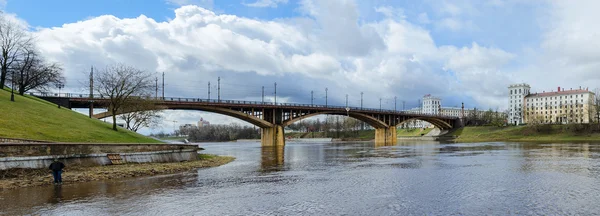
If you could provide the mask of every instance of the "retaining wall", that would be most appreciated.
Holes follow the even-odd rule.
[[[55,157],[68,166],[93,166],[108,165],[112,164],[107,154],[118,154],[125,163],[142,163],[153,162],[157,163],[166,162],[176,162],[196,160],[197,158],[198,146],[192,145],[145,144],[23,144],[14,143],[10,144],[0,144],[0,170],[4,170],[14,168],[47,168]]]

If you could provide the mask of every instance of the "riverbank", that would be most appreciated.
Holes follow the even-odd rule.
[[[198,154],[199,160],[194,161],[169,163],[145,163],[135,164],[131,163],[127,164],[90,167],[68,167],[68,163],[63,176],[63,184],[69,184],[77,182],[84,182],[109,179],[115,179],[133,177],[148,176],[189,171],[194,169],[220,166],[228,163],[236,159],[228,156],[220,156],[204,154]],[[12,169],[0,171],[0,189],[11,189],[21,187],[26,187],[48,185],[52,184],[53,179],[50,173],[47,169]]]
[[[542,125],[538,126],[514,126],[500,127],[490,126],[468,127],[460,128],[446,135],[456,137],[453,141],[460,142],[480,142],[503,141],[528,142],[588,142],[592,141],[596,142],[600,142],[600,133],[593,129],[599,125]]]
[[[10,103],[10,92],[5,89],[0,89],[0,108],[3,114],[0,118],[0,138],[22,139],[49,142],[76,143],[163,143],[159,141],[119,127],[118,131],[112,130],[112,125],[97,119],[90,118],[85,115],[64,107],[58,108],[56,104],[51,103],[29,95],[15,95],[15,101]]]

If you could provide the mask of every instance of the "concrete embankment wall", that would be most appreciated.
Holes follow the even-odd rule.
[[[401,136],[396,138],[399,140],[415,140],[432,141],[437,141],[438,139],[438,137],[430,136]]]
[[[145,144],[38,144],[40,143],[32,144],[12,143],[14,144],[0,144],[0,170],[4,170],[14,168],[47,168],[55,157],[68,166],[92,166],[109,165],[113,164],[107,155],[119,155],[122,161],[127,163],[168,162],[175,162],[197,160],[198,146],[192,145]]]

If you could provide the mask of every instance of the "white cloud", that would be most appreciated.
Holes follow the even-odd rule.
[[[102,16],[58,27],[41,29],[36,33],[41,51],[48,59],[63,63],[67,77],[86,79],[82,72],[88,71],[90,65],[102,66],[114,62],[124,62],[149,71],[166,71],[166,96],[197,97],[206,98],[208,80],[215,87],[217,75],[222,78],[222,98],[232,99],[260,100],[261,86],[267,86],[267,97],[272,96],[272,82],[278,82],[278,101],[306,102],[311,90],[317,91],[316,104],[324,101],[323,88],[329,87],[329,104],[343,103],[345,94],[351,94],[352,103],[356,104],[362,90],[365,94],[365,107],[378,107],[379,98],[392,98],[397,95],[399,100],[416,101],[426,92],[446,97],[464,93],[485,107],[498,104],[488,97],[502,95],[507,78],[502,68],[515,56],[498,48],[483,47],[475,43],[469,47],[437,46],[428,30],[401,19],[396,19],[392,16],[380,21],[366,22],[361,21],[354,1],[347,0],[327,1],[305,0],[300,4],[304,17],[271,21],[258,20],[223,14],[219,15],[209,10],[195,6],[184,6],[175,10],[175,19],[163,22],[158,22],[143,15],[132,19],[123,19],[112,16]],[[164,117],[178,121],[189,121],[197,116],[180,115],[176,112]],[[392,8],[379,8],[382,13],[399,14]],[[216,89],[212,89],[212,99],[216,94]],[[489,80],[478,83],[481,78]],[[497,83],[490,79],[501,79]],[[452,72],[442,70],[443,66]],[[79,83],[67,83],[73,86]]]
[[[249,7],[268,7],[275,8],[279,5],[277,4],[284,4],[288,3],[288,0],[256,0],[255,2],[251,3],[242,3],[245,5]]]

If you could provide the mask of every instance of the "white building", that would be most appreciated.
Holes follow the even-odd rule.
[[[422,113],[436,115],[440,113],[441,105],[441,99],[437,97],[434,97],[429,94],[428,94],[424,96],[422,102]]]
[[[513,124],[532,123],[553,123],[557,124],[580,123],[589,123],[593,121],[595,110],[594,102],[595,94],[587,89],[580,88],[575,90],[571,89],[567,90],[563,88],[558,87],[556,91],[552,90],[548,92],[544,91],[540,93],[531,93],[529,85],[524,84],[509,85],[509,114],[508,121]]]
[[[508,122],[512,124],[523,124],[524,122],[523,115],[522,115],[524,103],[524,99],[530,92],[530,85],[523,83],[521,84],[514,84],[509,86],[509,95],[508,118]]]
[[[475,111],[477,115],[482,116],[487,110],[465,109],[461,107],[442,107],[440,98],[432,96],[428,94],[423,97],[422,103],[422,107],[409,109],[405,111],[408,112],[418,114],[422,114],[437,115],[458,117],[461,118],[470,116]],[[429,122],[418,120],[413,120],[415,121],[410,121],[403,124],[402,127],[416,128],[420,128],[433,127]]]

